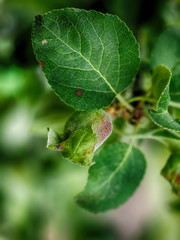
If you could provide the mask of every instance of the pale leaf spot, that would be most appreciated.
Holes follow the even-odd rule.
[[[47,44],[49,42],[46,40],[42,40],[42,45]]]

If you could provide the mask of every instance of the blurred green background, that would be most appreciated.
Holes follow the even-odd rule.
[[[87,170],[63,159],[60,154],[46,149],[46,139],[47,127],[52,127],[57,131],[61,132],[66,121],[74,110],[64,105],[51,89],[47,83],[34,56],[31,44],[31,27],[34,16],[51,10],[66,7],[75,7],[87,9],[93,9],[118,15],[132,30],[140,43],[142,62],[148,64],[153,46],[159,34],[167,27],[173,25],[180,26],[180,0],[154,0],[150,1],[142,0],[18,0],[0,0],[0,240],[128,240],[180,240],[180,201],[171,193],[169,184],[160,176],[160,172],[169,154],[162,146],[149,140],[142,145],[142,149],[147,156],[148,166],[146,175],[140,187],[132,198],[120,208],[98,215],[90,214],[76,205],[72,198],[83,189],[87,178]]]

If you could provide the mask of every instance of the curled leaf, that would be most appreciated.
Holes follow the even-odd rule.
[[[162,64],[166,66],[170,69],[172,73],[172,77],[170,87],[170,96],[172,101],[180,102],[180,85],[179,81],[180,75],[180,28],[178,27],[169,27],[160,35],[156,43],[152,52],[151,65],[153,69],[157,66],[157,65]]]
[[[171,79],[171,75],[172,75],[170,70],[168,67],[161,65],[157,65],[159,66],[156,66],[153,73],[152,82],[152,92],[153,96],[156,101],[154,108],[149,110],[149,114],[154,123],[161,127],[165,129],[174,130],[172,131],[180,132],[180,124],[179,120],[173,119],[169,112],[168,111],[168,107],[170,99],[169,92],[169,87]]]
[[[112,131],[112,123],[111,118],[107,115],[105,111],[101,110],[97,110],[90,113],[84,112],[75,112],[66,123],[63,136],[61,136],[53,130],[49,128],[48,137],[48,141],[47,146],[49,149],[60,150],[63,156],[64,157],[70,160],[83,166],[89,166],[92,164],[92,160],[94,155],[94,151],[108,138]]]

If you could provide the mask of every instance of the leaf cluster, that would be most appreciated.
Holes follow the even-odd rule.
[[[150,87],[145,89],[145,93],[141,96],[135,96],[134,91],[135,86],[134,81],[140,65],[140,51],[139,46],[133,34],[122,20],[116,16],[93,11],[88,11],[71,8],[50,11],[43,15],[37,15],[33,23],[32,40],[34,52],[42,70],[53,90],[67,104],[77,110],[66,123],[64,133],[60,135],[50,128],[48,132],[48,140],[47,147],[61,152],[63,157],[83,166],[90,166],[87,184],[83,192],[76,196],[77,203],[82,207],[95,213],[118,207],[126,201],[135,191],[139,185],[144,175],[146,167],[145,157],[141,150],[134,146],[137,139],[150,139],[161,142],[169,149],[171,155],[162,173],[171,183],[175,192],[179,195],[180,183],[179,177],[180,159],[179,151],[180,135],[180,122],[173,115],[173,108],[179,108],[180,92],[180,29],[175,27],[165,30],[159,37],[152,52],[152,57],[148,67],[152,69],[148,74],[152,74]],[[112,133],[112,122],[114,122],[114,132],[118,132],[119,138],[103,144]],[[122,134],[131,139],[128,143],[120,141]],[[126,129],[127,124],[132,131],[127,134]],[[143,75],[144,68],[140,68],[139,75]],[[142,85],[144,79],[140,79]],[[145,127],[142,127],[144,121]],[[96,151],[102,145],[101,149]]]

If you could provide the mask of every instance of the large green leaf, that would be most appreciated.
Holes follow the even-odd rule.
[[[169,87],[171,79],[171,73],[170,69],[165,66],[161,65],[158,65],[154,70],[152,81],[152,92],[153,96],[156,101],[155,108],[155,110],[149,109],[149,114],[154,123],[163,128],[179,132],[180,130],[180,124],[179,120],[174,120],[168,111],[169,99],[170,101],[169,92]]]
[[[65,126],[64,134],[60,135],[50,128],[48,132],[47,148],[54,150],[57,150],[62,152],[63,157],[83,166],[89,166],[92,164],[92,160],[94,155],[94,151],[108,138],[112,131],[112,124],[111,117],[108,116],[105,111],[101,110],[95,110],[90,113],[86,112],[76,112],[70,117]]]
[[[139,185],[143,177],[145,170],[146,166],[146,162],[144,156],[141,151],[136,148],[131,144],[117,142],[108,145],[104,147],[104,148],[99,154],[94,157],[95,164],[89,168],[89,175],[87,184],[83,192],[79,194],[76,198],[77,203],[82,207],[92,212],[96,213],[104,211],[115,208],[122,204],[134,193],[136,189]]]
[[[180,28],[178,27],[172,27],[167,29],[161,34],[156,43],[152,53],[151,64],[152,68],[154,69],[157,65],[162,64],[168,67],[172,72],[172,78],[170,88],[170,92],[171,100],[174,101],[180,101],[180,80],[179,82],[180,76]]]
[[[162,170],[161,173],[170,183],[174,192],[179,196],[180,196],[180,152],[178,152],[173,154],[169,157],[169,158],[165,166]]]
[[[130,85],[138,69],[139,63],[139,46],[132,33],[125,24],[125,23],[115,16],[94,11],[88,11],[71,8],[56,10],[43,15],[36,16],[33,26],[32,37],[32,41],[35,54],[50,84],[60,98],[68,104],[77,109],[89,111],[108,106],[117,94],[122,91]]]

